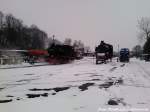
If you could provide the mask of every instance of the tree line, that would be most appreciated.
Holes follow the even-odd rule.
[[[23,24],[23,21],[17,18],[16,18],[11,14],[5,14],[1,12],[0,13],[0,49],[41,49],[45,47],[45,42],[48,38],[47,34],[36,26],[37,25],[31,25],[29,28],[28,26]]]
[[[11,14],[4,14],[4,13],[0,11],[0,49],[45,49],[52,45],[52,43],[59,44],[64,44],[71,45],[78,49],[84,49],[84,46],[87,51],[87,48],[88,48],[89,51],[89,47],[87,47],[85,47],[83,43],[79,40],[75,40],[74,43],[71,38],[67,38],[62,42],[56,39],[52,38],[48,38],[48,37],[47,33],[40,29],[35,25],[34,24],[30,26],[25,25],[22,20],[15,17]]]
[[[145,17],[141,18],[138,22],[138,27],[140,32],[139,33],[138,37],[146,42],[144,44],[143,47],[143,53],[148,54],[150,54],[150,18]],[[140,49],[140,47],[138,46],[136,46],[135,49]]]
[[[142,17],[139,21],[138,19],[138,25],[137,26],[139,30],[138,34],[138,38],[140,41],[141,43],[143,40],[144,44],[145,45],[140,46],[142,45],[137,45],[133,47],[132,52],[133,50],[133,55],[137,57],[140,57],[141,54],[150,54],[150,18],[146,17]]]

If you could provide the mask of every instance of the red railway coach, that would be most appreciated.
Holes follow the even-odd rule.
[[[47,50],[28,50],[29,55],[34,56],[48,56],[48,54]]]
[[[26,61],[32,64],[34,64],[36,62],[45,62],[47,57],[48,57],[49,54],[48,54],[47,50],[31,49],[29,50],[27,50],[27,56],[26,54],[27,58],[26,56]]]

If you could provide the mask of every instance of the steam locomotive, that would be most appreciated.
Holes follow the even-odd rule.
[[[100,45],[98,45],[95,49],[96,60],[96,64],[99,64],[99,62],[104,63],[108,62],[106,61],[110,59],[111,62],[113,55],[113,46],[109,44],[107,44],[103,41],[101,41]]]

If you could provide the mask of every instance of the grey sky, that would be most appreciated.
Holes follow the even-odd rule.
[[[137,40],[137,34],[138,30],[137,25],[137,20],[143,17],[150,17],[150,0],[0,0],[0,10],[5,13],[11,13],[18,18],[22,19],[26,25],[36,24],[40,28],[48,33],[49,37],[55,34],[58,39],[63,41],[66,38],[71,38],[74,40],[82,40],[87,46],[88,44],[93,49],[102,39],[109,43],[113,44],[116,50],[118,43],[122,47],[127,47],[131,48],[135,45],[139,43]]]

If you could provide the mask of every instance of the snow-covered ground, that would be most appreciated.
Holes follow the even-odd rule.
[[[62,65],[51,65],[31,67],[22,68],[4,69],[0,69],[0,112],[99,112],[120,111],[111,109],[125,109],[125,112],[150,112],[150,63],[148,62],[141,61],[137,59],[131,59],[130,63],[121,63],[114,60],[106,64],[95,65],[95,59],[91,58],[83,58],[85,59],[75,61],[71,63]],[[136,109],[137,110],[128,111],[132,109]]]

